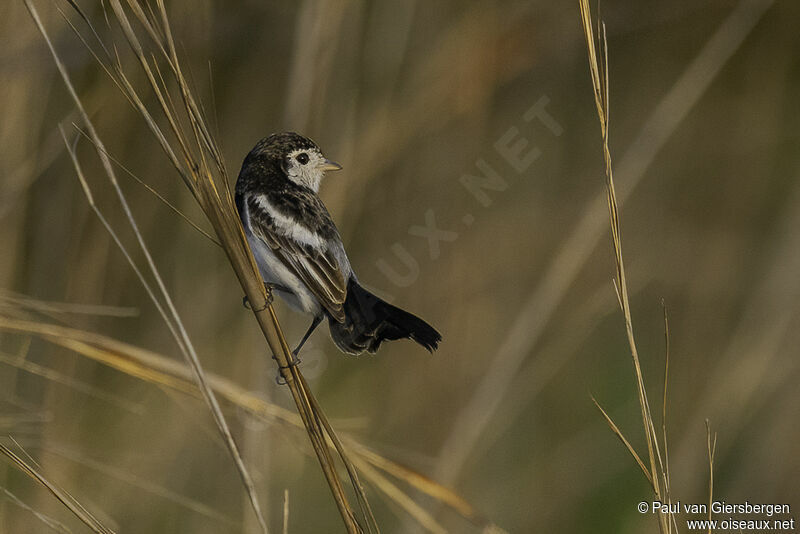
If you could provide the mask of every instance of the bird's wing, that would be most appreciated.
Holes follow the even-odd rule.
[[[339,322],[344,322],[343,304],[346,297],[349,266],[345,256],[342,264],[343,246],[336,240],[327,239],[320,234],[317,228],[309,228],[276,210],[263,196],[250,196],[247,204],[250,220],[250,229],[254,236],[262,240],[288,269],[299,278],[319,301],[322,306]]]

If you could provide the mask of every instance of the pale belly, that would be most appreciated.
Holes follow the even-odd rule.
[[[321,308],[316,298],[306,287],[301,280],[290,271],[275,255],[269,246],[252,234],[249,229],[245,229],[245,233],[263,278],[265,282],[279,285],[289,290],[288,292],[277,289],[273,292],[279,296],[295,310],[313,315],[317,315],[321,312]]]

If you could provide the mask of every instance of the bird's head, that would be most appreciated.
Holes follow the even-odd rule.
[[[275,167],[280,168],[288,179],[299,185],[307,187],[315,192],[319,191],[320,183],[326,171],[334,171],[342,169],[341,165],[325,158],[318,146],[310,139],[293,132],[284,132],[273,134],[259,142],[250,154],[258,159],[265,158]]]

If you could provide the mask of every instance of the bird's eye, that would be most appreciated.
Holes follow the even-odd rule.
[[[309,158],[308,154],[304,153],[300,153],[300,154],[296,156],[296,160],[301,164],[304,165],[308,163],[309,162]]]

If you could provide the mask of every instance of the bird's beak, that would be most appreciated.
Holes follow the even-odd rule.
[[[330,160],[325,159],[323,163],[320,168],[324,171],[337,171],[343,168],[340,164]]]

